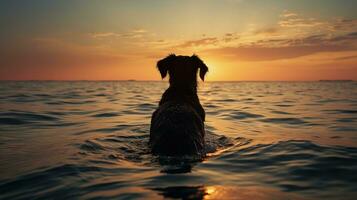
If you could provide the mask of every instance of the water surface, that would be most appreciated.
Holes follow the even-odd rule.
[[[36,198],[83,199],[112,198],[126,199],[167,198],[206,199],[354,199],[357,193],[357,82],[221,82],[201,83],[199,87],[199,96],[206,111],[207,150],[209,154],[202,162],[188,158],[177,159],[171,158],[161,158],[151,155],[147,146],[151,115],[168,84],[164,82],[30,82],[0,82],[0,199],[32,199]]]

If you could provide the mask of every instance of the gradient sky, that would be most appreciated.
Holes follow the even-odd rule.
[[[0,80],[124,80],[128,79],[145,80],[160,80],[160,75],[155,68],[156,62],[170,53],[186,55],[198,54],[206,63],[210,70],[207,77],[208,81],[249,80],[308,80],[331,79],[357,79],[357,1],[353,0],[178,0],[65,0],[58,1],[46,0],[0,0]]]

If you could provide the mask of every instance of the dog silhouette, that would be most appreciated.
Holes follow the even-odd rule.
[[[157,67],[163,79],[169,74],[169,80],[170,86],[163,94],[158,107],[152,115],[150,130],[150,139],[149,144],[153,154],[170,156],[191,155],[195,155],[204,156],[204,148],[205,144],[204,140],[205,132],[204,126],[205,116],[205,112],[199,100],[197,93],[197,75],[198,69],[200,78],[204,81],[204,77],[208,70],[208,68],[200,58],[196,55],[188,56],[178,56],[171,54],[157,63]]]

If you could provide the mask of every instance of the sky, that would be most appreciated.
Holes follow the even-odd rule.
[[[178,55],[189,55],[196,54],[210,67],[206,81],[305,81],[327,79],[357,79],[357,1],[353,0],[144,0],[63,0],[59,1],[47,0],[0,0],[0,80],[162,80],[156,68],[156,62],[171,53]]]

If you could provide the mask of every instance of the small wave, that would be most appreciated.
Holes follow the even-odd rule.
[[[261,119],[262,122],[271,123],[281,124],[296,125],[309,124],[309,123],[301,119],[295,118],[268,118],[264,119]]]
[[[210,104],[205,104],[204,107],[211,108],[218,108],[219,106],[218,105]]]
[[[334,131],[343,132],[357,132],[357,128],[349,126],[333,126],[329,128],[333,129]]]
[[[320,100],[314,101],[316,102],[321,104],[321,103],[325,104],[326,103],[337,103],[335,102],[344,103],[351,103],[355,101],[351,99],[322,99]]]
[[[98,93],[100,94],[96,94],[93,96],[100,97],[109,96],[107,94],[103,93]]]
[[[255,99],[253,98],[243,98],[245,99],[241,99],[241,101],[253,101]]]
[[[63,98],[72,99],[82,99],[84,97],[81,93],[74,91],[70,92],[68,92],[60,94]]]
[[[224,99],[218,99],[214,101],[221,102],[233,102],[238,101],[236,99],[228,98]]]
[[[117,112],[107,112],[105,113],[101,113],[93,115],[91,116],[94,117],[98,118],[109,117],[113,117],[121,115]]]
[[[53,98],[53,96],[49,94],[41,93],[43,94],[32,94],[35,96],[40,97]]]
[[[83,101],[63,101],[53,102],[58,104],[62,105],[61,104],[78,105],[85,104],[96,103],[96,101],[94,100],[87,100]]]
[[[288,112],[282,111],[273,110],[272,112],[271,110],[272,113],[277,114],[287,115],[291,115],[293,114]]]
[[[112,127],[105,128],[93,129],[85,130],[78,132],[74,133],[77,135],[79,135],[89,133],[115,133],[117,131],[129,129],[130,131],[130,129],[132,126],[133,125],[120,124]]]
[[[334,114],[357,114],[357,110],[323,110],[326,112]]]
[[[0,124],[3,125],[20,125],[29,123],[31,122],[29,122],[22,120],[14,118],[8,118],[0,117]]]
[[[46,114],[51,115],[55,115],[62,116],[68,114],[64,112],[48,111],[50,112],[46,112]]]
[[[14,94],[16,95],[11,95],[7,97],[14,98],[31,98],[32,96],[31,95],[21,94]]]
[[[15,125],[26,124],[40,122],[50,122],[57,121],[60,119],[58,118],[53,116],[42,114],[37,114],[30,112],[22,112],[15,111],[11,112],[6,112],[0,113],[0,124]]]
[[[239,111],[234,111],[230,113],[227,115],[231,118],[236,119],[240,119],[255,118],[260,118],[264,117],[263,115],[255,114],[247,112]]]
[[[288,104],[275,104],[275,106],[282,107],[291,107],[294,105]]]
[[[89,140],[88,140],[86,141],[85,142],[85,143],[80,145],[80,149],[85,151],[96,152],[97,152],[104,149],[104,147],[100,144],[97,142]]]
[[[146,111],[144,112],[150,111],[154,111],[154,108],[155,110],[157,106],[156,104],[145,103],[137,105],[136,105],[132,108],[138,111]]]
[[[352,123],[356,121],[357,120],[357,116],[356,118],[344,118],[336,119],[337,122],[349,123],[353,122]]]

